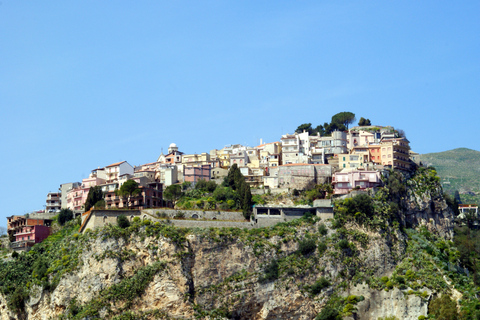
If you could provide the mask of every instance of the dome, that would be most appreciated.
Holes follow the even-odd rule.
[[[175,143],[171,143],[169,146],[169,148],[177,148],[177,145]]]

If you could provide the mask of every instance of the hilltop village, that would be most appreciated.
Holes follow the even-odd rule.
[[[454,213],[455,203],[444,194],[435,169],[418,163],[402,130],[387,126],[360,125],[347,129],[333,122],[313,129],[310,124],[300,125],[293,134],[282,135],[279,142],[261,143],[255,147],[233,145],[199,154],[186,154],[174,143],[153,162],[134,167],[125,161],[94,169],[86,180],[60,184],[60,192],[47,194],[47,211],[8,217],[9,250],[4,250],[4,263],[0,265],[0,310],[12,319],[59,318],[63,319],[114,318],[127,311],[130,319],[341,319],[431,319],[430,314],[453,314],[449,319],[476,319],[479,311],[478,294],[477,252],[467,234],[474,234],[476,226],[454,218],[478,212],[478,206],[458,207],[460,212]],[[439,302],[447,306],[438,312]]]
[[[268,189],[274,192],[282,192],[295,189],[301,190],[311,183],[332,183],[335,194],[345,194],[354,189],[364,189],[374,187],[380,183],[380,172],[385,169],[410,170],[416,154],[410,150],[409,141],[400,135],[393,127],[369,126],[358,126],[345,131],[333,131],[330,136],[311,135],[305,132],[282,135],[280,141],[261,144],[255,147],[251,147],[235,144],[197,154],[185,154],[174,142],[169,145],[167,154],[161,153],[156,161],[136,166],[124,161],[93,169],[89,177],[81,181],[60,184],[59,192],[48,193],[46,201],[46,212],[55,213],[64,207],[79,212],[84,206],[90,188],[100,185],[106,202],[106,208],[124,208],[128,205],[114,194],[127,180],[135,180],[142,191],[133,201],[133,207],[140,209],[160,207],[166,206],[161,193],[168,186],[188,182],[194,185],[200,180],[213,181],[220,184],[227,175],[230,167],[237,164],[248,185],[252,188]]]
[[[15,216],[8,217],[8,231],[14,248],[23,249],[41,241],[49,235],[48,229],[54,216],[64,209],[69,209],[77,216],[85,212],[85,203],[92,188],[101,189],[102,206],[105,210],[130,209],[137,210],[138,214],[143,210],[173,208],[175,204],[170,197],[164,197],[164,191],[171,186],[182,186],[183,190],[194,187],[200,181],[221,184],[231,168],[236,165],[253,194],[270,193],[277,194],[309,189],[316,185],[330,185],[334,197],[348,194],[353,190],[365,190],[381,185],[382,170],[393,170],[409,171],[414,165],[416,154],[410,150],[409,143],[402,131],[389,126],[376,126],[368,125],[356,126],[349,129],[342,125],[335,125],[335,129],[323,135],[302,124],[293,134],[281,135],[280,141],[264,143],[254,147],[235,144],[197,154],[186,154],[174,142],[169,145],[167,154],[161,153],[156,161],[136,166],[124,161],[93,169],[89,177],[79,182],[69,182],[60,184],[59,192],[48,193],[44,210],[29,215],[29,217]],[[128,197],[119,196],[118,190],[128,181],[133,180],[138,191]],[[286,221],[284,210],[261,210],[258,206],[254,211],[255,216],[259,210],[269,216],[276,214]],[[214,217],[222,220],[246,220],[241,214],[236,217],[234,212],[227,212],[226,216]],[[316,204],[324,207],[323,212],[333,213],[331,201]],[[213,204],[208,210],[227,210],[236,208]],[[191,217],[210,218],[203,207],[203,214],[193,213]],[[271,225],[279,221],[273,219],[268,223],[259,226]],[[82,220],[86,224],[90,217],[84,215]],[[304,212],[295,212],[291,217],[297,217]]]

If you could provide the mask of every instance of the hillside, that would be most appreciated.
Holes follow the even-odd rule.
[[[458,148],[449,151],[425,154],[420,155],[420,161],[436,168],[438,174],[441,179],[444,190],[450,194],[454,194],[455,190],[459,191],[462,203],[480,203],[480,152],[465,148]]]
[[[167,221],[157,222],[135,218],[130,226],[107,225],[103,228],[78,234],[79,221],[72,221],[64,228],[28,252],[0,260],[0,319],[201,319],[421,319],[450,315],[447,319],[475,319],[479,316],[480,304],[476,298],[475,275],[469,274],[462,266],[468,263],[470,272],[476,272],[476,263],[453,243],[453,214],[443,198],[438,178],[433,170],[421,169],[410,180],[395,172],[387,178],[385,187],[370,195],[360,194],[350,199],[340,200],[335,203],[335,218],[323,221],[312,215],[268,228],[243,229],[239,228],[176,228]]]

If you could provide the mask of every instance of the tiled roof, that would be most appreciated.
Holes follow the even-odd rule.
[[[119,162],[106,166],[107,167],[117,166],[121,164],[126,162],[127,161],[123,161]]]

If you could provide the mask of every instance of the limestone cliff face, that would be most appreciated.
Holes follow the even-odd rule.
[[[453,210],[449,208],[444,198],[441,186],[437,183],[428,188],[422,187],[422,184],[414,180],[410,180],[410,186],[407,190],[407,196],[404,200],[406,210],[403,213],[402,217],[406,225],[414,227],[425,226],[428,230],[448,239],[453,239],[454,217]]]
[[[151,236],[145,235],[145,227],[127,239],[103,237],[101,232],[86,243],[77,269],[64,275],[56,288],[51,292],[45,291],[40,287],[33,288],[23,314],[16,314],[8,309],[4,297],[0,296],[0,309],[1,319],[52,319],[70,311],[73,301],[80,306],[88,304],[108,288],[136,274],[140,269],[157,261],[165,261],[166,267],[155,275],[141,295],[135,299],[130,309],[135,314],[147,313],[153,310],[160,310],[165,317],[191,319],[195,317],[205,319],[313,319],[321,311],[334,289],[352,269],[367,273],[371,271],[375,276],[390,275],[405,248],[405,237],[401,232],[388,236],[351,226],[371,238],[366,247],[357,245],[359,251],[354,254],[336,251],[336,239],[327,243],[327,251],[322,255],[316,252],[303,256],[298,254],[299,240],[317,231],[319,223],[301,226],[291,232],[290,237],[264,236],[260,250],[257,242],[249,241],[249,236],[218,235],[214,232],[191,232],[187,234],[184,242],[175,244],[172,240],[161,234]],[[417,319],[419,315],[426,315],[426,301],[412,297],[404,298],[401,291],[384,292],[361,285],[344,294],[362,294],[366,299],[357,306],[359,320],[396,315],[399,319]],[[270,281],[258,281],[264,274],[264,267],[276,259],[281,259],[278,279]],[[330,279],[330,286],[313,296],[307,288],[321,277]],[[99,316],[109,318],[108,309],[120,311],[125,302],[117,301],[99,311]],[[334,235],[333,230],[329,230],[329,235]]]
[[[427,315],[428,309],[428,305],[425,299],[415,295],[405,295],[403,291],[396,288],[392,290],[388,291],[383,290],[379,291],[373,290],[364,285],[359,285],[352,288],[348,293],[351,295],[362,295],[366,299],[358,303],[356,307],[358,311],[355,318],[359,320],[365,320],[383,318],[390,316],[394,316],[398,319],[409,320],[417,320],[420,315]],[[426,292],[431,293],[428,289]]]

